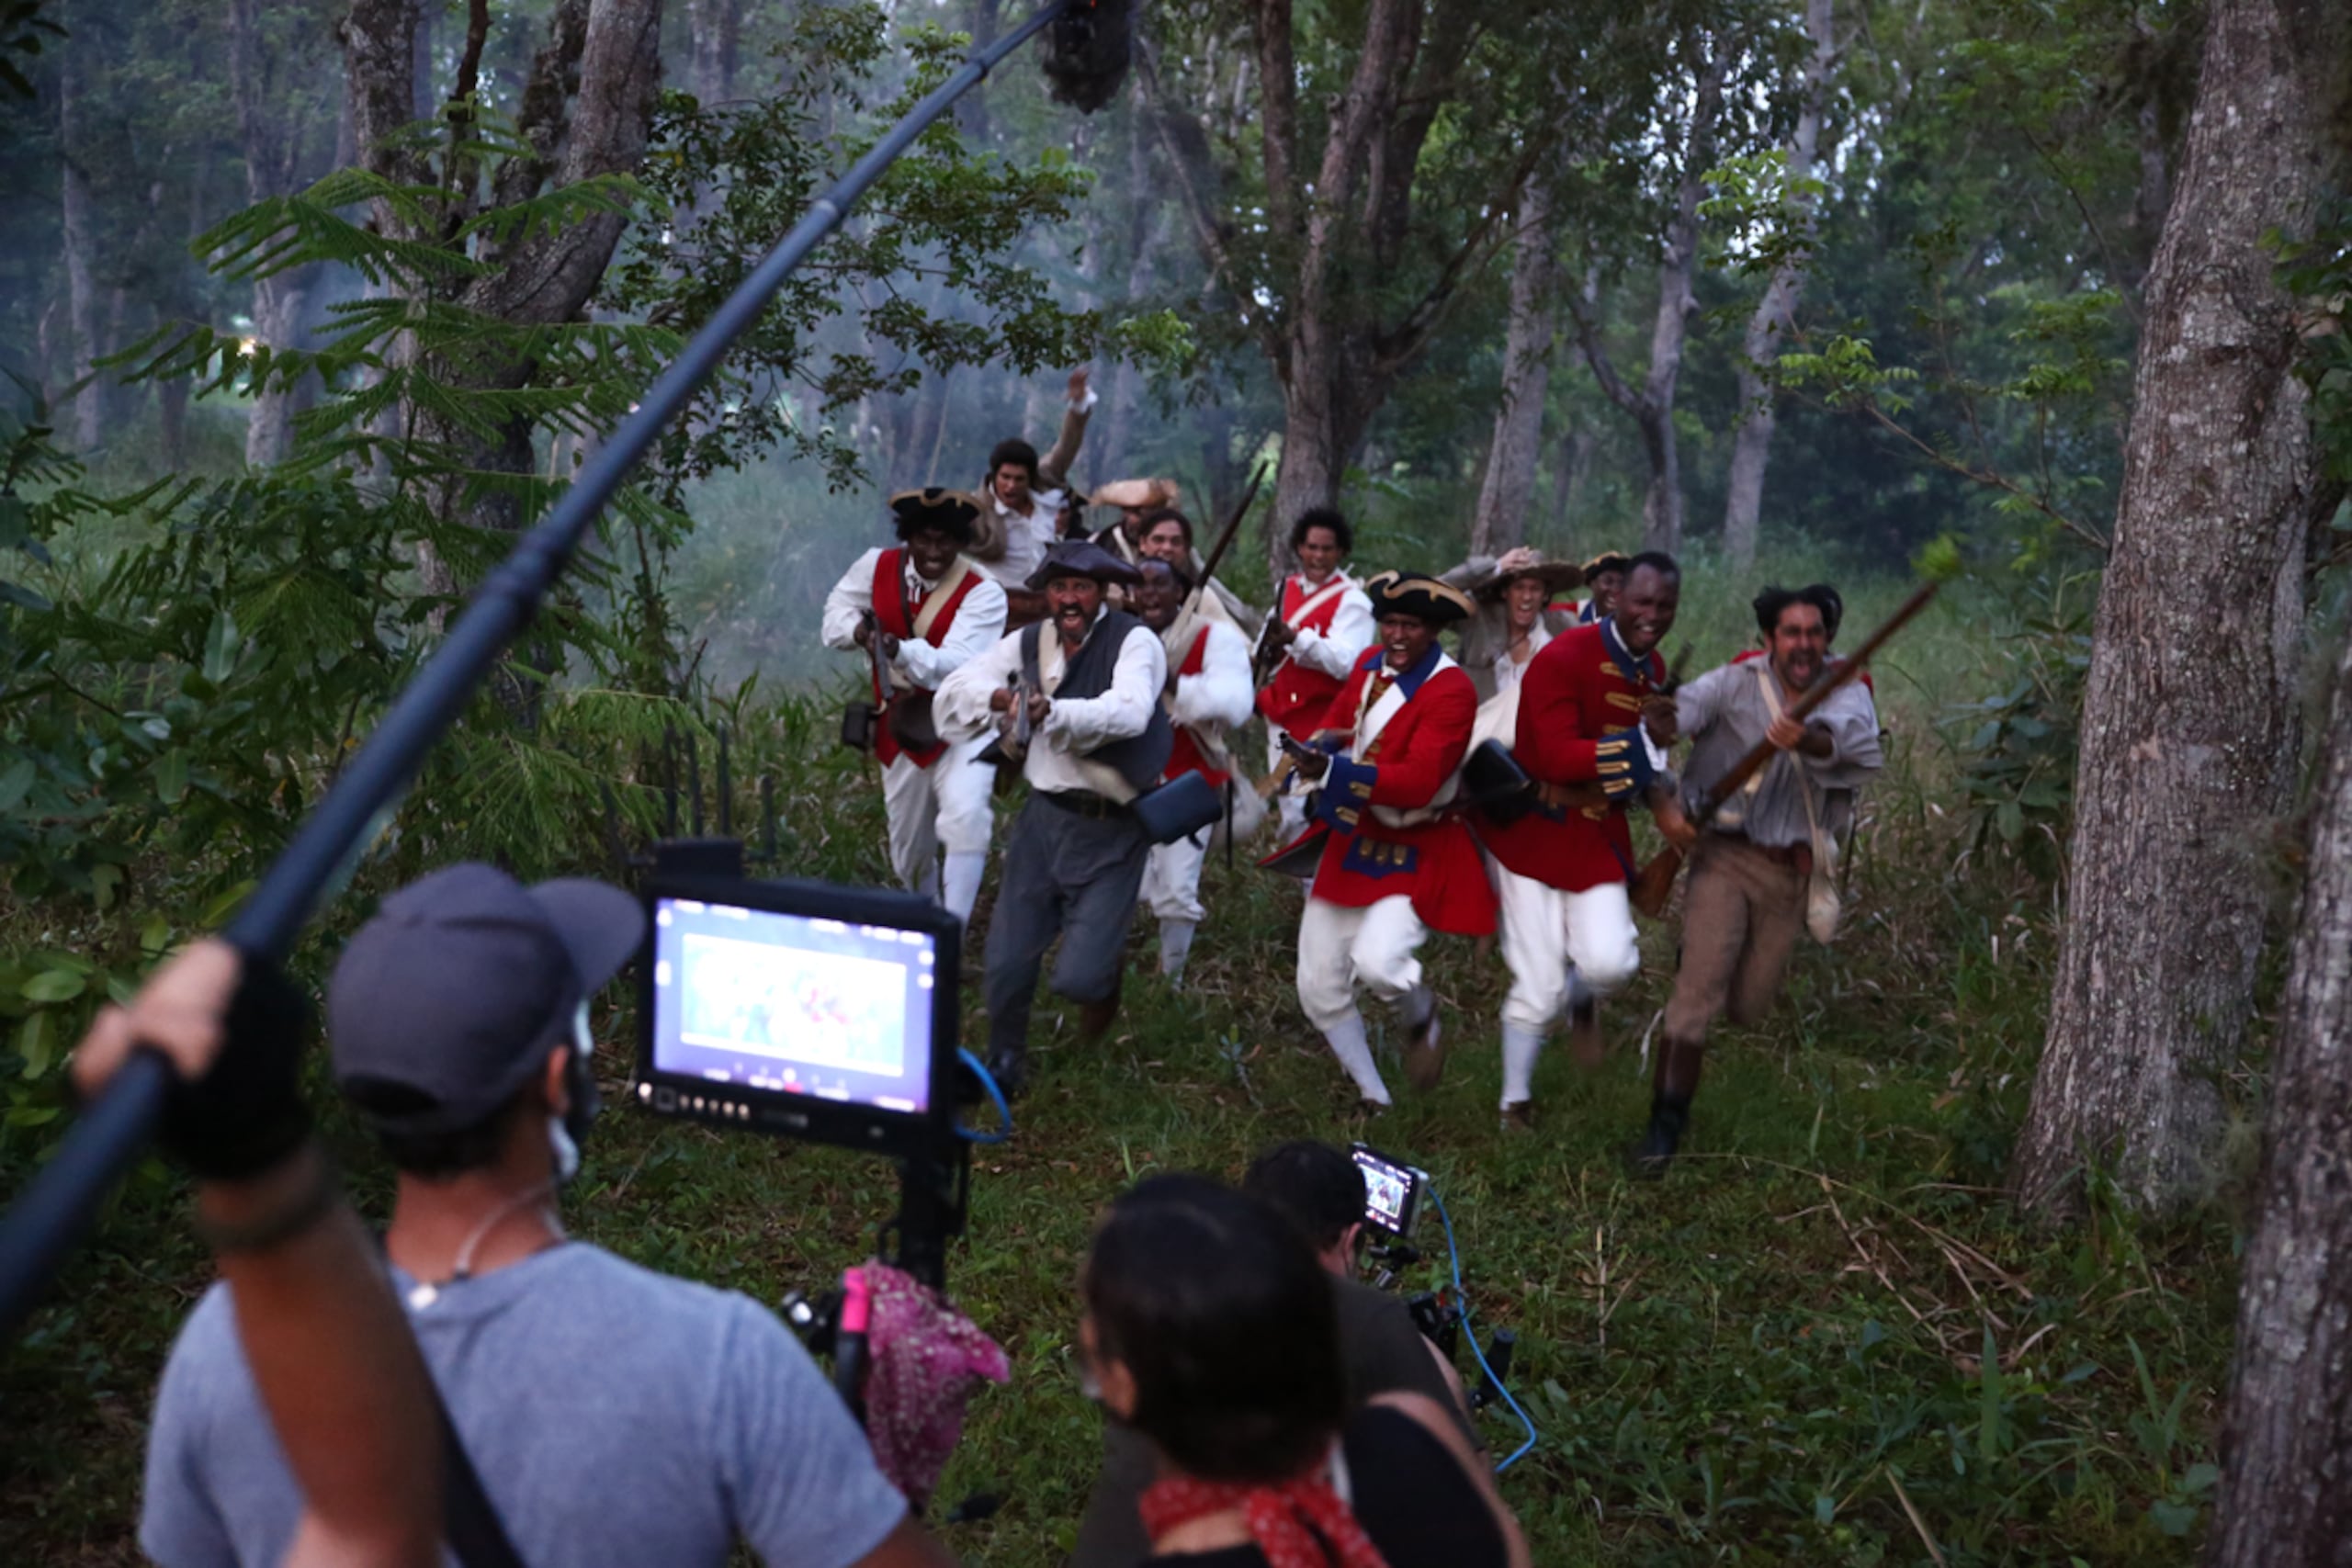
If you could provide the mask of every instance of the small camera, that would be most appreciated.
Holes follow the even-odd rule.
[[[1351,1145],[1351,1156],[1363,1176],[1367,1196],[1364,1222],[1371,1229],[1401,1241],[1410,1237],[1418,1214],[1420,1197],[1428,1179],[1426,1172],[1393,1160],[1360,1142]]]

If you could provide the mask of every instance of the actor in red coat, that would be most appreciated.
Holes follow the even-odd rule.
[[[1634,854],[1625,814],[1664,766],[1664,754],[1642,728],[1644,704],[1662,694],[1667,674],[1657,647],[1672,625],[1679,601],[1679,570],[1670,556],[1647,551],[1632,561],[1613,616],[1566,631],[1540,650],[1522,673],[1514,755],[1542,794],[1544,805],[1506,824],[1481,816],[1477,832],[1495,861],[1504,954],[1514,979],[1503,1009],[1504,1116],[1523,1125],[1532,1119],[1532,1078],[1544,1033],[1564,1009],[1570,1012],[1577,1056],[1590,1065],[1600,1056],[1596,1001],[1632,979],[1640,958],[1627,894]]]
[[[1317,747],[1289,742],[1302,777],[1320,784],[1315,811],[1325,840],[1299,932],[1297,987],[1303,1009],[1323,1034],[1367,1101],[1385,1106],[1391,1099],[1374,1064],[1353,993],[1358,986],[1397,1006],[1408,1028],[1408,1071],[1419,1088],[1433,1085],[1442,1063],[1435,998],[1422,983],[1417,951],[1430,928],[1475,937],[1494,930],[1494,903],[1476,847],[1464,818],[1450,808],[1478,704],[1470,678],[1436,645],[1439,629],[1473,613],[1461,592],[1421,574],[1383,573],[1365,583],[1379,623],[1381,645],[1361,657],[1324,716]]]

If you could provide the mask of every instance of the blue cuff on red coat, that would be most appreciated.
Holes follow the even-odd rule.
[[[1340,832],[1351,833],[1357,831],[1363,811],[1369,807],[1377,771],[1376,766],[1357,761],[1344,751],[1334,755],[1321,784],[1315,814]]]
[[[1630,799],[1645,791],[1657,773],[1639,728],[1629,728],[1608,735],[1596,746],[1597,777],[1608,797],[1613,801]]]

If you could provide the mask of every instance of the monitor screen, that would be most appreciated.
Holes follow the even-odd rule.
[[[663,896],[655,899],[652,985],[652,1066],[660,1073],[904,1114],[929,1112],[938,939],[931,932]]]
[[[1367,1197],[1366,1222],[1398,1236],[1409,1232],[1416,1204],[1417,1173],[1410,1168],[1396,1164],[1359,1144],[1351,1152],[1364,1179]]]

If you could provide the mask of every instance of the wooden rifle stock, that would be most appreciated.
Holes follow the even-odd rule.
[[[1940,584],[1932,581],[1923,584],[1849,656],[1829,662],[1809,688],[1786,709],[1786,716],[1801,725],[1837,690],[1860,675],[1876,651],[1932,600]],[[1629,890],[1629,901],[1641,914],[1655,919],[1662,916],[1683,863],[1683,851],[1669,843],[1638,872]],[[1778,753],[1769,740],[1760,740],[1700,798],[1690,818],[1693,829],[1703,829],[1713,815]]]

